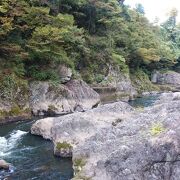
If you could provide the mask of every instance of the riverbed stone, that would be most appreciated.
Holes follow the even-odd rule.
[[[6,161],[1,159],[0,162],[0,169],[9,170],[10,166],[10,164],[6,162]]]
[[[180,176],[180,168],[179,164],[180,154],[180,98],[180,93],[172,93],[168,94],[162,94],[153,106],[141,109],[135,109],[126,103],[122,102],[118,102],[100,106],[98,108],[87,111],[83,113],[81,112],[55,118],[51,118],[52,123],[51,125],[49,138],[56,144],[59,142],[66,142],[73,146],[72,154],[73,162],[75,166],[75,175],[74,179],[89,179],[98,180],[102,179],[109,180],[130,180],[134,179],[139,180],[162,180],[166,179],[171,180],[178,180]],[[42,124],[47,119],[43,119],[36,122],[32,127],[31,133],[44,136],[45,130]],[[41,134],[37,133],[39,128],[41,130]],[[34,129],[36,126],[36,132]]]

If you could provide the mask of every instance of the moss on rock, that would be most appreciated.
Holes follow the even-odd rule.
[[[72,147],[69,143],[65,142],[60,143],[59,141],[56,145],[56,149],[58,150],[65,149],[73,148]]]
[[[72,157],[72,152],[73,148],[72,145],[66,142],[61,142],[63,143],[59,142],[55,144],[54,153],[54,155],[61,157],[67,157],[65,158],[69,157]]]
[[[91,178],[90,177],[86,177],[84,174],[83,176],[82,169],[86,164],[86,159],[82,158],[77,158],[73,160],[73,166],[75,178],[74,176],[73,180],[91,180]]]

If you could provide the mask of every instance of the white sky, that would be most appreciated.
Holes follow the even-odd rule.
[[[125,0],[125,4],[132,6],[130,7],[135,7],[135,4],[140,3],[144,6],[145,11],[146,15],[151,22],[153,22],[156,16],[157,17],[161,20],[159,21],[162,22],[167,19],[167,14],[171,9],[175,7],[179,12],[178,21],[179,23],[180,21],[180,0]]]

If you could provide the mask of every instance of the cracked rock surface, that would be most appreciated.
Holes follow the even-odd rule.
[[[98,94],[87,84],[83,81],[77,80],[72,80],[64,84],[57,85],[47,82],[34,82],[30,83],[30,106],[34,115],[56,115],[65,114],[77,111],[83,111],[91,108],[98,105],[100,101],[100,98]]]
[[[73,146],[73,150],[72,150],[75,173],[74,179],[79,179],[77,180],[88,178],[95,180],[179,180],[180,174],[180,93],[163,93],[154,104],[153,106],[142,109],[134,109],[126,103],[122,102],[118,102],[101,106],[83,113],[76,113],[60,117],[43,119],[36,122],[32,127],[31,131],[33,134],[40,135],[47,139],[51,139],[55,144],[59,142],[67,142]]]

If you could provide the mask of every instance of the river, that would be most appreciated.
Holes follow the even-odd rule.
[[[25,122],[19,122],[13,123],[6,125],[0,126],[0,157],[8,162],[10,162],[12,165],[9,171],[0,171],[0,180],[4,179],[11,180],[57,180],[67,180],[73,178],[72,159],[64,159],[53,156],[53,144],[49,141],[45,140],[40,137],[31,135],[29,132],[31,126],[34,121]]]

